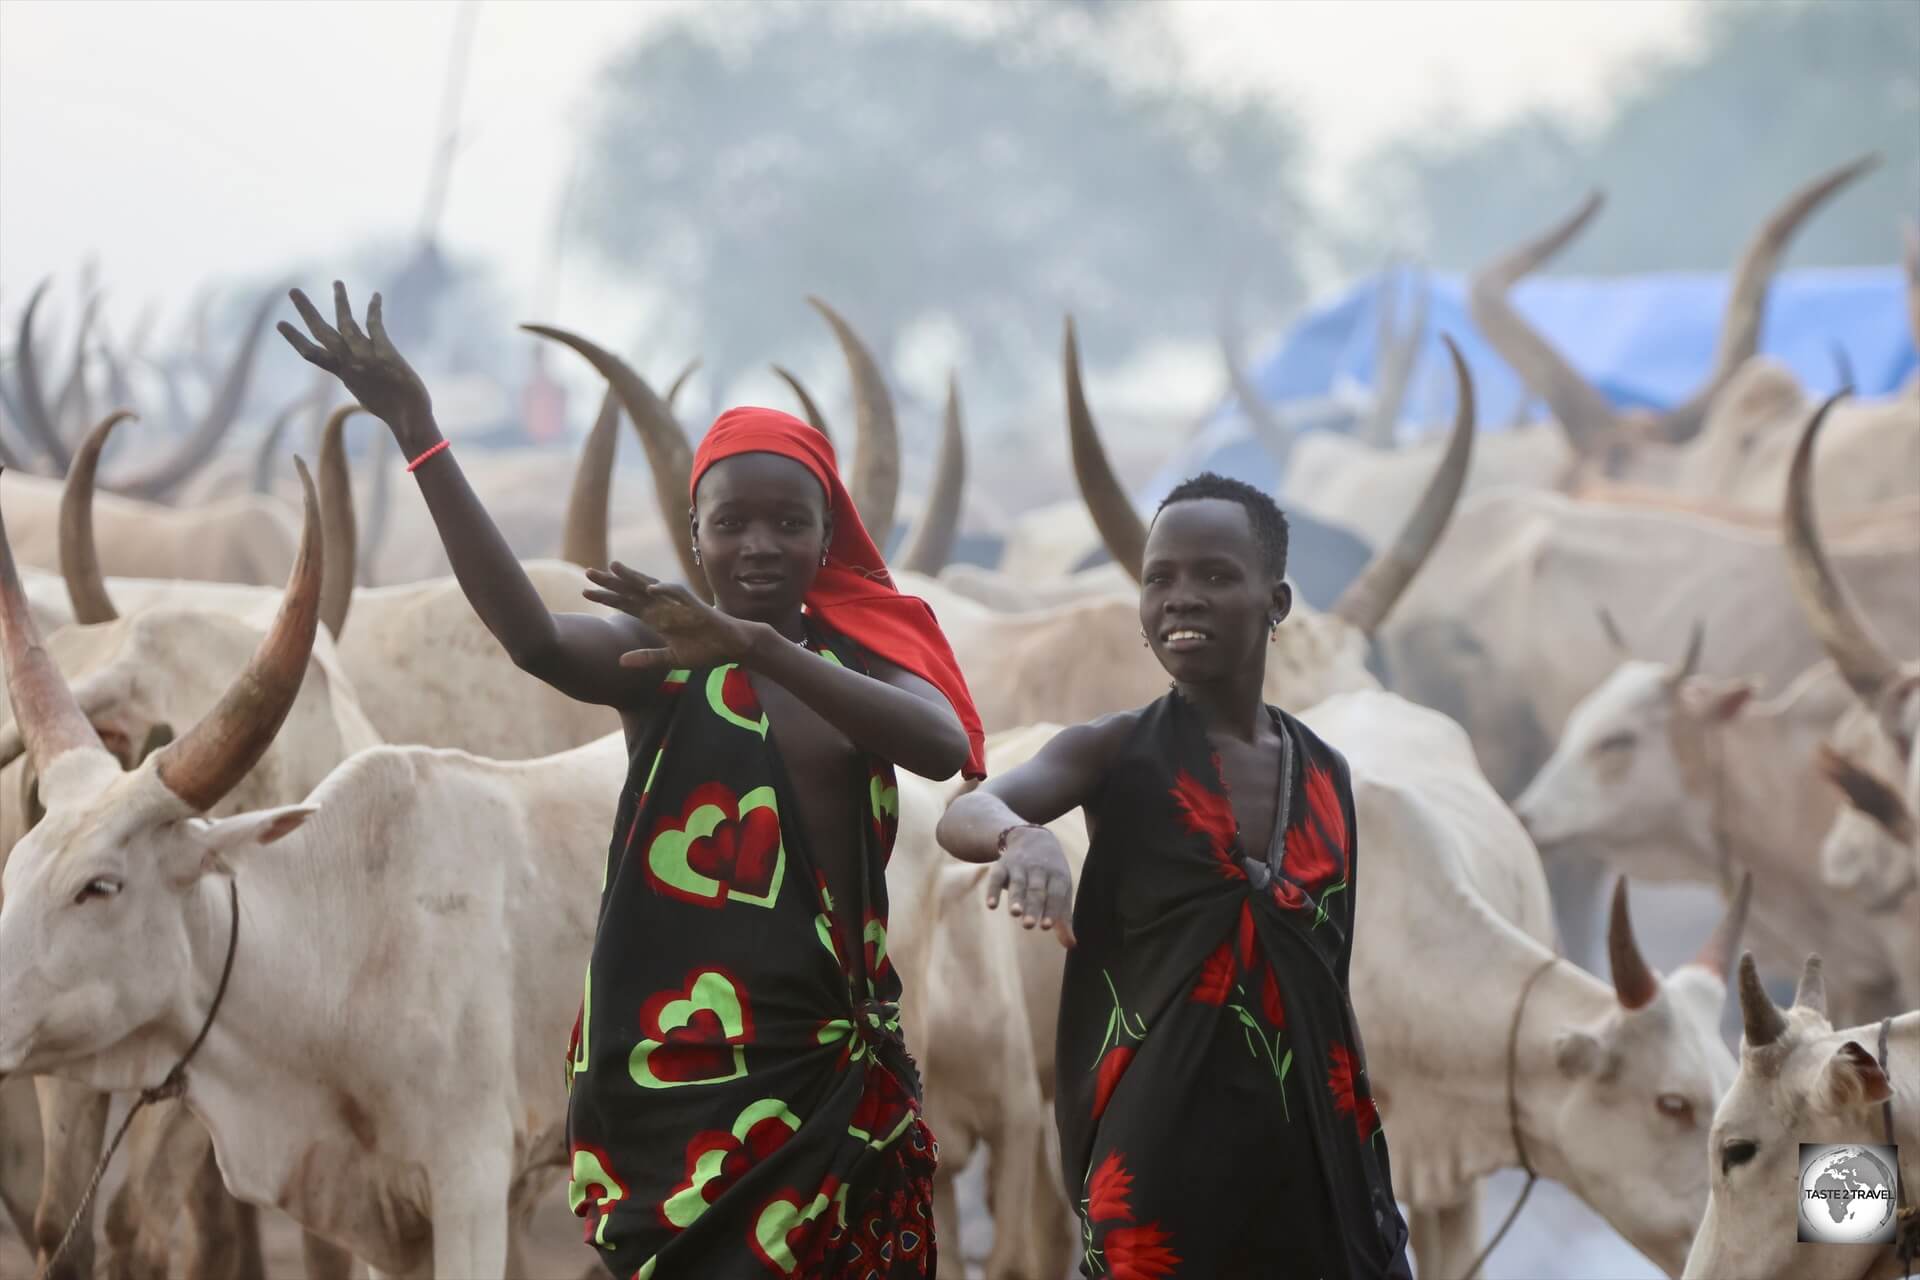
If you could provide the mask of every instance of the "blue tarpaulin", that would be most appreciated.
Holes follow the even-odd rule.
[[[1517,420],[1538,420],[1547,413],[1536,401],[1521,419],[1526,393],[1515,375],[1468,319],[1465,277],[1401,272],[1376,275],[1303,317],[1247,375],[1274,405],[1367,394],[1377,370],[1380,307],[1391,297],[1399,326],[1410,324],[1415,289],[1427,290],[1427,324],[1399,421],[1402,441],[1445,428],[1453,409],[1452,379],[1439,334],[1453,336],[1473,374],[1481,431],[1503,431]],[[1611,278],[1552,277],[1523,280],[1510,294],[1518,310],[1615,406],[1665,409],[1683,402],[1708,374],[1729,288],[1727,274],[1665,273]],[[1836,352],[1844,353],[1861,396],[1885,395],[1899,388],[1920,363],[1909,328],[1903,272],[1890,268],[1803,269],[1779,274],[1772,282],[1759,350],[1789,367],[1813,398],[1837,389],[1841,377]],[[1236,403],[1229,397],[1143,496],[1153,503],[1181,477],[1209,467],[1270,488],[1278,479],[1273,461],[1249,439]]]

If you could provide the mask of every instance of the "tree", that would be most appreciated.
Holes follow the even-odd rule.
[[[1711,5],[1701,15],[1704,39],[1695,53],[1667,57],[1625,78],[1617,111],[1590,136],[1549,115],[1534,113],[1451,143],[1413,135],[1390,144],[1366,166],[1386,184],[1384,205],[1397,225],[1422,228],[1428,260],[1453,269],[1471,268],[1562,216],[1596,185],[1610,194],[1606,210],[1555,264],[1554,270],[1615,272],[1675,269],[1725,270],[1765,213],[1802,182],[1868,150],[1879,150],[1884,166],[1820,211],[1796,240],[1793,261],[1826,265],[1877,265],[1897,260],[1900,220],[1920,208],[1920,4],[1871,2],[1843,4],[1778,3]],[[1366,266],[1378,249],[1349,244],[1355,268]],[[1360,241],[1380,238],[1376,227]]]
[[[1103,30],[1129,21],[1104,5],[983,7],[964,25],[918,10],[848,5],[734,6],[683,14],[650,31],[607,70],[579,197],[586,238],[613,264],[664,290],[678,323],[721,378],[771,358],[796,335],[814,348],[829,340],[801,299],[821,294],[859,326],[883,362],[917,321],[942,320],[964,335],[968,389],[1017,394],[1036,379],[1057,380],[1061,314],[1075,310],[1088,351],[1119,361],[1153,338],[1199,338],[1210,332],[1229,281],[1270,306],[1291,302],[1299,289],[1292,250],[1304,227],[1296,132],[1281,111],[1256,101],[1224,102],[1121,76],[1099,59]]]

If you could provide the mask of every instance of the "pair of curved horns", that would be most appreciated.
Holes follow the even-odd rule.
[[[1761,984],[1751,950],[1742,953],[1739,966],[1739,992],[1742,1010],[1743,1032],[1747,1048],[1758,1048],[1776,1043],[1787,1029],[1786,1013],[1776,1006]],[[1828,1016],[1822,959],[1817,952],[1807,956],[1791,1007],[1808,1009],[1824,1018]]]
[[[1605,197],[1595,190],[1571,215],[1480,269],[1470,283],[1470,311],[1475,324],[1532,391],[1544,399],[1579,454],[1592,454],[1614,437],[1620,420],[1609,402],[1573,365],[1522,317],[1506,294],[1515,283],[1554,257],[1597,213]],[[1879,163],[1878,154],[1868,154],[1819,176],[1789,195],[1759,228],[1737,262],[1712,365],[1704,381],[1684,403],[1658,416],[1656,434],[1675,443],[1691,439],[1703,425],[1709,404],[1742,365],[1758,351],[1761,322],[1770,285],[1793,235],[1822,203]]]
[[[304,461],[295,459],[303,487],[304,519],[299,549],[280,608],[250,661],[213,708],[185,734],[154,755],[159,778],[187,806],[202,813],[219,802],[260,759],[291,709],[306,671],[318,624],[324,554],[317,495]],[[31,615],[3,522],[0,517],[0,650],[7,663],[7,684],[17,726],[36,772],[44,780],[55,759],[72,750],[104,750],[99,738],[46,649]]]
[[[1652,1000],[1660,988],[1660,979],[1644,958],[1634,933],[1628,902],[1627,878],[1623,875],[1615,884],[1608,929],[1608,956],[1611,976],[1621,1005],[1628,1009],[1642,1008]],[[1733,955],[1749,914],[1752,890],[1752,872],[1744,871],[1729,907],[1692,961],[1725,979],[1732,967]]]
[[[1453,340],[1442,334],[1456,377],[1457,407],[1446,450],[1426,491],[1391,544],[1377,553],[1335,603],[1331,611],[1365,633],[1377,629],[1438,543],[1466,481],[1476,424],[1474,386],[1466,364]],[[1094,522],[1112,558],[1139,582],[1147,530],[1113,471],[1089,409],[1083,387],[1075,327],[1071,315],[1065,322],[1063,351],[1069,443],[1077,483]]]

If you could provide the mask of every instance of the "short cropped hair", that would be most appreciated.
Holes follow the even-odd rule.
[[[1246,512],[1250,527],[1261,552],[1264,569],[1275,578],[1283,578],[1286,572],[1289,541],[1289,528],[1286,516],[1269,495],[1260,489],[1233,478],[1207,471],[1181,482],[1170,491],[1156,510],[1156,515],[1167,506],[1180,501],[1200,499],[1217,499],[1238,503]]]

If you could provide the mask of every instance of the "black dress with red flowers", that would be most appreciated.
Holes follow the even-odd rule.
[[[863,902],[835,902],[809,853],[787,772],[745,670],[725,665],[668,674],[661,694],[671,701],[634,757],[608,854],[598,924],[568,1063],[570,1203],[608,1269],[623,1280],[729,1280],[777,1276],[906,1278],[934,1274],[930,1186],[937,1148],[921,1117],[918,1076],[900,1038],[897,1001],[902,987],[887,954],[885,868],[897,825],[898,795],[891,765],[872,759],[865,788],[845,801],[861,809]],[[859,669],[858,650],[809,617],[807,646],[824,660]],[[865,981],[859,990],[837,939],[863,939]],[[842,912],[860,926],[842,929]]]
[[[1081,1219],[1083,1275],[1128,1280],[1271,1278],[1337,1280],[1408,1277],[1407,1227],[1394,1202],[1386,1140],[1372,1099],[1346,989],[1355,907],[1355,816],[1345,760],[1292,716],[1267,708],[1289,745],[1289,777],[1272,848],[1249,857],[1200,713],[1174,691],[1144,709],[1086,813],[1091,839],[1073,914],[1078,947],[1068,954],[1060,1009],[1056,1111],[1069,1196]]]

